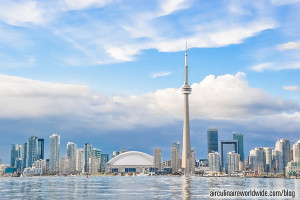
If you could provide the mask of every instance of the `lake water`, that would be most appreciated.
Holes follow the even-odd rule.
[[[281,197],[281,199],[300,199],[300,179],[259,178],[251,178],[215,177],[199,177],[161,176],[149,176],[145,177],[139,176],[95,176],[90,178],[82,177],[30,177],[8,178],[0,178],[0,199],[90,199],[141,199],[145,200],[150,199],[216,199],[216,197],[211,197],[209,193],[217,191],[245,191],[254,190],[258,191],[263,190],[268,192],[273,191],[280,191],[284,189],[288,192],[294,192],[295,198],[291,196]],[[251,197],[253,199],[279,199],[273,197]],[[231,197],[231,199],[249,199],[250,197]],[[219,197],[219,199],[228,199],[229,197]]]

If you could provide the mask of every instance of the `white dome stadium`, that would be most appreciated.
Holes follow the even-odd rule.
[[[147,154],[142,152],[136,151],[130,151],[128,152],[122,153],[109,161],[106,166],[106,172],[115,172],[119,173],[126,172],[124,173],[131,172],[139,172],[148,171],[149,169],[154,167],[154,160],[153,156]]]

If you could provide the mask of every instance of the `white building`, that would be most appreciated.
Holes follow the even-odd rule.
[[[180,157],[179,158],[180,154],[180,145],[178,141],[177,143],[173,143],[172,145],[171,154],[171,165],[172,173],[178,172],[181,167],[179,166],[181,166]]]
[[[293,161],[296,162],[300,162],[300,140],[298,140],[293,146]]]
[[[33,168],[38,168],[42,169],[42,174],[45,174],[47,171],[47,167],[46,160],[40,159],[41,160],[36,160],[33,164]]]
[[[275,146],[275,150],[282,152],[283,162],[283,166],[285,171],[285,166],[286,168],[288,162],[289,162],[291,157],[290,155],[291,151],[290,147],[290,143],[288,139],[281,139],[277,141]]]
[[[233,152],[229,152],[228,154],[227,152],[227,164],[228,174],[236,173],[239,172],[239,167],[240,155],[237,153]]]
[[[77,146],[76,144],[72,142],[68,142],[67,147],[67,156],[70,160],[71,163],[70,170],[74,172],[76,169],[76,162]]]
[[[273,161],[273,167],[272,165],[274,173],[284,173],[284,169],[283,160],[282,152],[275,150],[272,151]]]
[[[68,157],[64,157],[66,158],[61,158],[60,161],[59,173],[65,175],[71,174],[72,173],[71,169],[72,163],[70,158]]]
[[[264,172],[265,166],[264,152],[264,148],[258,147],[254,148],[256,149],[250,151],[249,161],[250,169],[255,173],[260,173]]]
[[[93,156],[89,158],[89,174],[94,175],[98,173],[98,169],[100,168],[100,158],[98,158],[94,156]]]
[[[82,148],[78,148],[77,150],[76,159],[77,163],[76,161],[76,170],[79,172],[83,172],[84,168],[85,160],[84,149]]]
[[[214,172],[220,172],[220,156],[218,152],[213,152],[208,154],[208,159],[209,171]]]
[[[111,159],[106,165],[105,171],[109,173],[145,173],[150,172],[151,169],[154,169],[154,160],[153,156],[151,156],[145,153],[136,151],[129,151],[124,153],[123,153]]]
[[[50,160],[49,158],[50,166],[50,171],[54,172],[58,172],[59,171],[59,167],[60,149],[60,136],[56,134],[52,134],[54,135],[50,136]]]

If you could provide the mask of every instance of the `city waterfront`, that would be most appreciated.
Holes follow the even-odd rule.
[[[300,179],[261,178],[220,177],[199,177],[193,176],[191,177],[177,176],[92,176],[88,178],[81,176],[66,177],[60,176],[55,177],[26,177],[14,178],[10,177],[4,178],[0,178],[0,199],[210,199],[215,199],[215,196],[210,196],[211,192],[236,191],[259,191],[263,190],[268,192],[285,190],[289,192],[290,196],[281,197],[277,196],[276,198],[291,199],[293,194],[295,199],[300,198]],[[251,198],[254,199],[259,197],[223,197],[219,199],[234,198],[247,199]],[[275,197],[263,197],[269,199],[275,199]]]

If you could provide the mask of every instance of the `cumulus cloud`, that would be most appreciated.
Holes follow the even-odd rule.
[[[279,70],[296,69],[300,69],[300,62],[283,63],[279,63],[265,62],[267,63],[262,63],[255,65],[251,67],[250,68],[250,69],[258,72],[262,72],[268,70]]]
[[[296,91],[300,90],[300,87],[298,86],[283,86],[284,91],[285,90],[292,91]]]
[[[15,119],[45,117],[58,117],[72,119],[73,123],[80,124],[90,127],[95,127],[105,129],[129,129],[141,125],[151,127],[157,127],[168,124],[174,123],[182,119],[183,111],[183,99],[180,89],[171,88],[163,89],[137,96],[109,96],[92,92],[89,87],[77,85],[59,84],[32,80],[24,78],[0,75],[0,93],[1,97],[0,104],[1,109],[0,118],[5,119]],[[259,116],[271,115],[283,113],[291,113],[298,110],[298,104],[294,102],[272,97],[263,90],[249,87],[247,81],[244,79],[245,73],[238,73],[235,75],[225,75],[216,77],[212,75],[208,76],[201,82],[192,84],[192,93],[190,96],[190,109],[191,119],[223,119],[227,120],[232,119],[250,119]]]

